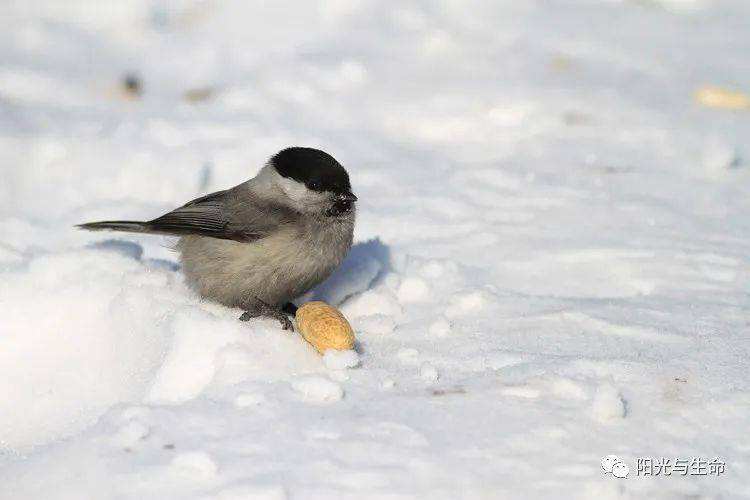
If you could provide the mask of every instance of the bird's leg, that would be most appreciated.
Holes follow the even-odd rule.
[[[283,330],[295,331],[291,321],[281,309],[270,305],[263,301],[255,297],[251,302],[245,306],[245,312],[238,318],[242,321],[247,321],[253,318],[262,317],[269,317],[277,320],[281,323]]]
[[[298,308],[295,304],[291,302],[288,302],[282,307],[282,311],[287,314],[293,316],[295,316]]]

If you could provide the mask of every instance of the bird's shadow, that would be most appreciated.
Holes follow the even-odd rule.
[[[316,287],[311,293],[310,300],[321,300],[338,306],[353,295],[366,291],[381,282],[392,267],[390,248],[377,238],[354,244],[342,263],[328,279]]]
[[[88,248],[99,250],[114,252],[129,258],[143,262],[147,267],[163,269],[174,272],[180,270],[180,265],[174,262],[164,259],[154,258],[142,259],[144,251],[143,247],[139,243],[131,241],[116,239],[108,239],[91,243],[85,246]]]
[[[143,247],[138,243],[130,241],[117,239],[106,239],[108,240],[97,241],[86,245],[87,248],[112,252],[117,253],[129,258],[136,260],[141,260],[143,253]]]

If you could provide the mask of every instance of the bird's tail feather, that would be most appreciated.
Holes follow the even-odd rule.
[[[95,222],[80,224],[75,227],[82,229],[93,231],[109,230],[113,231],[136,232],[149,232],[150,228],[148,222],[130,221],[101,221],[99,222]]]

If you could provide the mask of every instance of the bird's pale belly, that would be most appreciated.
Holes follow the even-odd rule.
[[[184,271],[188,284],[202,296],[231,307],[243,307],[257,298],[270,305],[279,306],[306,292],[327,278],[342,261],[351,244],[351,234],[340,233],[328,235],[324,232],[317,234],[317,238],[337,238],[343,241],[312,242],[301,238],[292,230],[280,231],[269,237],[250,243],[245,243],[194,236],[183,237],[178,244]]]

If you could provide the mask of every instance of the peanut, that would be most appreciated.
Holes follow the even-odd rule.
[[[354,333],[346,318],[335,308],[321,301],[313,301],[305,304],[297,310],[296,317],[298,329],[304,339],[316,348],[322,354],[328,349],[345,350],[354,349]]]

